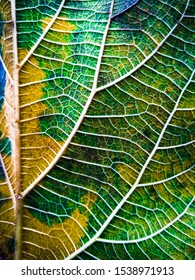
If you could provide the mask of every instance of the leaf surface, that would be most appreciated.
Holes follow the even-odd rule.
[[[173,1],[121,1],[93,0],[89,1],[63,0],[52,1],[47,0],[17,1],[0,0],[0,49],[1,53],[0,68],[0,214],[0,256],[4,259],[133,259],[195,259],[194,184],[194,38],[193,28],[194,18],[192,1],[187,0]]]
[[[113,11],[112,14],[112,18],[113,18],[120,15],[121,14],[128,10],[140,0],[129,0],[125,1],[115,0],[114,5]]]

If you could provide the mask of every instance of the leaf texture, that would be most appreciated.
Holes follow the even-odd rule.
[[[130,0],[125,1],[115,0],[114,6],[112,14],[112,18],[113,18],[120,15],[121,14],[128,10],[140,0],[132,0],[128,1]]]
[[[2,237],[0,241],[0,258],[5,259],[184,259],[195,259],[195,232],[194,119],[194,13],[193,2],[189,0],[165,1],[72,0],[44,0],[18,1],[0,0],[0,153],[0,233]]]

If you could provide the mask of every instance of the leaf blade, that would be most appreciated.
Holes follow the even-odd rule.
[[[125,11],[119,2],[95,1],[44,2],[40,1],[36,9],[33,2],[17,7],[19,55],[22,65],[19,71],[20,83],[19,91],[21,122],[22,180],[23,188],[22,196],[23,215],[18,215],[24,224],[16,227],[22,229],[23,259],[99,259],[194,259],[193,225],[194,193],[194,166],[193,153],[194,149],[193,88],[194,83],[193,64],[193,39],[191,27],[191,1],[186,1],[159,3],[159,1],[137,1],[134,8],[130,9],[132,2]],[[113,12],[120,11],[111,21],[112,10],[108,14],[108,6],[112,3]],[[5,150],[5,141],[3,137],[2,145]]]

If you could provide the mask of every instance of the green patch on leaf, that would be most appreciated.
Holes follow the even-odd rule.
[[[11,142],[9,138],[7,137],[3,137],[2,139],[2,132],[0,132],[0,152],[4,155],[11,155]]]
[[[47,190],[41,189],[39,188],[32,192],[32,194],[26,198],[26,202],[28,206],[30,212],[35,218],[39,220],[43,223],[49,226],[51,226],[54,224],[60,223],[70,216],[72,212],[76,208],[75,204],[70,202],[70,204],[64,196],[64,198],[57,195],[57,193],[55,194],[45,191]]]

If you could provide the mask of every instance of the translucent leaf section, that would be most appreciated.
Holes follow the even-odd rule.
[[[33,218],[41,223],[35,234],[34,244],[29,247],[31,230],[25,228],[25,258],[30,258],[33,253],[33,247],[38,245],[40,255],[46,258],[46,250],[39,248],[48,232],[48,224],[53,240],[57,228],[62,225],[61,235],[70,240],[62,245],[52,245],[53,258],[64,257],[82,259],[193,259],[195,254],[193,213],[194,205],[194,160],[192,156],[194,152],[194,122],[192,108],[194,103],[193,94],[193,60],[192,43],[191,19],[187,14],[189,2],[172,5],[160,3],[157,7],[153,1],[147,3],[140,1],[136,8],[140,10],[143,30],[136,32],[127,21],[129,10],[120,17],[120,24],[126,24],[126,30],[116,30],[115,19],[109,29],[98,81],[105,85],[99,87],[83,122],[64,155],[53,169],[25,201],[25,209],[28,220]],[[130,55],[131,61],[135,60],[134,64],[130,64],[126,54]],[[151,48],[144,54],[141,45],[145,48]],[[184,31],[180,31],[185,29],[185,38],[181,37]],[[162,11],[167,9],[166,18]],[[131,45],[132,39],[138,43]],[[179,44],[184,46],[177,50]],[[42,235],[41,227],[46,234]],[[69,229],[65,228],[68,221]],[[109,78],[111,82],[105,83]],[[189,49],[188,53],[183,49]],[[122,61],[128,61],[125,65]]]
[[[84,114],[88,106],[91,97],[94,93],[94,88],[99,67],[98,64],[99,54],[102,47],[102,39],[104,35],[107,24],[108,14],[103,13],[106,1],[90,1],[88,6],[84,1],[39,1],[32,1],[31,5],[27,5],[22,1],[17,1],[17,11],[18,49],[20,70],[19,79],[21,128],[21,147],[22,189],[32,189],[36,184],[53,166],[65,150],[82,120]],[[90,18],[86,20],[88,14],[90,14]]]
[[[32,0],[27,3],[17,0],[15,11],[17,22],[15,35],[13,53],[14,60],[18,57],[18,63],[13,69],[19,74],[15,77],[8,66],[5,25],[9,23],[9,17],[1,16],[1,49],[2,55],[0,77],[1,126],[0,145],[1,156],[0,161],[0,231],[2,235],[0,258],[13,258],[14,238],[13,227],[15,223],[13,212],[20,205],[22,211],[15,211],[16,224],[15,231],[21,234],[20,254],[22,259],[158,259],[191,260],[195,258],[195,190],[194,147],[195,143],[194,98],[194,13],[192,0],[168,1],[96,1],[54,1]],[[13,95],[19,97],[19,106],[15,108],[14,119],[19,112],[20,120],[20,147],[16,150],[14,130],[10,118],[13,105]],[[17,151],[21,151],[21,180],[12,175],[16,165],[12,164],[13,159],[17,158]],[[15,197],[15,184],[21,182],[21,193]],[[18,77],[18,96],[15,85]],[[2,13],[9,15],[5,7]]]

